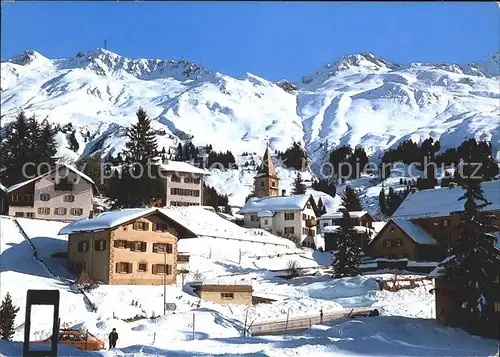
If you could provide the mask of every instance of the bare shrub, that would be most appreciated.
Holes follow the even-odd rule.
[[[77,277],[75,281],[75,283],[79,285],[83,291],[88,292],[98,287],[100,285],[94,280],[93,280],[87,270],[83,270]]]
[[[287,262],[286,266],[286,270],[289,277],[296,277],[300,275],[300,270],[301,270],[300,266],[298,262],[293,260],[291,260]]]
[[[198,270],[194,272],[193,271],[192,279],[195,281],[193,282],[198,282],[200,283],[204,281],[204,275]]]

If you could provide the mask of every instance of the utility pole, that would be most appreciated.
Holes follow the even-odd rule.
[[[166,246],[164,246],[164,267],[163,286],[163,304],[164,316],[166,316],[166,278],[167,274],[166,255]]]

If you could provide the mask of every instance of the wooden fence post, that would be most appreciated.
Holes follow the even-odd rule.
[[[192,338],[194,341],[195,337],[195,313],[193,313],[193,320],[192,327],[193,325],[192,334]]]
[[[285,332],[284,334],[286,337],[287,333],[289,319],[289,316],[290,308],[287,313],[286,325],[285,326]]]

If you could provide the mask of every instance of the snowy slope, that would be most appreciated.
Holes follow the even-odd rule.
[[[244,242],[233,244],[229,241],[206,238],[181,241],[183,251],[191,252],[190,270],[202,272],[208,280],[251,281],[256,294],[271,294],[279,300],[271,304],[258,304],[249,309],[245,306],[217,304],[200,300],[182,289],[179,284],[167,286],[167,302],[177,303],[176,313],[151,319],[145,318],[130,322],[121,320],[143,314],[148,317],[162,314],[163,286],[101,286],[89,294],[98,311],[88,311],[81,295],[71,292],[69,287],[46,272],[41,264],[34,260],[32,249],[11,218],[0,218],[1,240],[0,298],[10,291],[14,301],[21,309],[16,320],[14,342],[0,341],[0,356],[20,356],[22,347],[25,294],[28,288],[57,289],[61,292],[60,318],[62,326],[88,329],[106,342],[109,331],[115,327],[119,333],[118,350],[92,353],[62,346],[60,354],[76,356],[172,356],[210,355],[283,356],[334,356],[357,355],[426,356],[435,355],[435,349],[439,350],[441,355],[466,356],[489,356],[495,353],[497,346],[496,341],[471,336],[460,330],[440,327],[433,319],[434,295],[428,293],[433,283],[418,288],[394,293],[379,290],[375,278],[389,278],[386,274],[332,280],[327,274],[288,280],[279,279],[268,269],[283,268],[286,261],[275,258],[251,258],[255,255],[285,253],[287,248]],[[241,338],[241,330],[248,312],[248,322],[285,318],[288,311],[291,317],[356,306],[373,306],[378,308],[383,316],[360,320],[337,321],[315,326],[309,331],[282,336]],[[68,238],[55,235],[63,224],[40,220],[20,219],[19,223],[38,250],[42,259],[49,261],[52,253],[60,251],[61,245]],[[50,311],[33,310],[32,339],[46,338],[49,333]],[[308,260],[312,263],[328,264],[326,254],[304,249],[301,255],[301,264]],[[192,342],[193,316],[195,316],[195,340]],[[240,264],[237,259],[240,247],[244,253]],[[194,217],[189,223],[196,224]]]
[[[125,129],[136,120],[135,111],[142,105],[154,121],[153,126],[157,133],[159,146],[169,148],[191,138],[195,145],[212,144],[216,151],[229,150],[236,154],[248,152],[261,156],[266,136],[273,150],[285,150],[295,139],[305,145],[312,162],[312,170],[318,174],[318,165],[331,149],[340,144],[360,145],[373,155],[406,139],[419,141],[431,136],[440,140],[442,149],[458,145],[468,137],[491,140],[496,153],[500,141],[498,76],[500,72],[499,51],[479,62],[465,65],[441,63],[435,64],[421,63],[397,64],[366,53],[345,56],[302,78],[294,91],[248,73],[236,79],[185,60],[130,59],[102,49],[94,51],[63,59],[49,59],[33,50],[1,63],[1,102],[3,127],[12,121],[21,108],[41,119],[46,117],[52,122],[62,124],[72,123],[76,130],[80,147],[77,153],[70,152],[64,133],[58,133],[59,153],[76,159],[101,149],[102,155],[115,154],[123,149]],[[254,170],[240,166],[239,170],[215,171],[208,182],[229,196],[231,204],[242,205],[251,185]],[[279,173],[284,188],[288,190],[293,173],[283,170]],[[90,139],[84,138],[88,131]]]

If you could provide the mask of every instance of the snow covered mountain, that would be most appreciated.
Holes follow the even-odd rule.
[[[285,150],[295,139],[305,144],[314,167],[334,147],[341,144],[360,145],[373,155],[408,138],[420,141],[430,136],[441,141],[442,148],[456,146],[469,137],[491,140],[496,152],[499,147],[500,51],[480,62],[464,65],[442,63],[434,64],[421,63],[397,64],[367,53],[344,56],[294,84],[286,81],[275,83],[248,73],[236,78],[213,71],[188,61],[130,59],[102,49],[87,53],[78,53],[74,58],[50,59],[35,51],[29,51],[1,63],[1,91],[2,127],[12,121],[22,107],[26,112],[62,125],[70,123],[76,128],[80,148],[76,154],[68,149],[65,135],[59,134],[60,152],[77,158],[99,150],[104,154],[114,154],[123,148],[125,128],[136,119],[135,112],[141,105],[154,120],[160,146],[170,147],[191,138],[195,145],[212,144],[215,151],[230,150],[236,154],[244,152],[260,152],[266,136],[273,150]],[[89,132],[91,139],[84,138]]]

